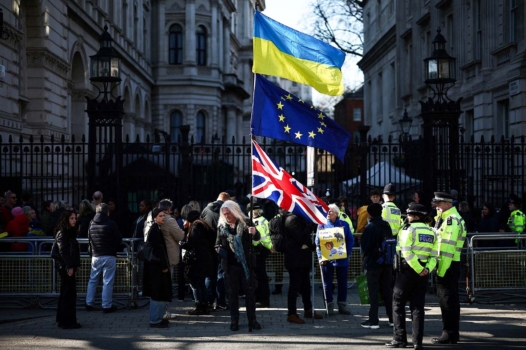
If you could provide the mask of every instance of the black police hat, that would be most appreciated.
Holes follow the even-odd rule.
[[[514,203],[515,205],[519,205],[521,204],[521,200],[517,195],[513,194],[511,194],[509,199],[509,203]]]
[[[253,210],[254,209],[261,209],[261,205],[259,203],[255,202],[254,202],[252,207],[249,203],[246,207],[246,211],[248,212]]]
[[[433,198],[432,202],[434,203],[443,202],[447,202],[452,203],[453,201],[453,197],[450,193],[444,192],[434,192],[435,197]]]
[[[383,194],[393,195],[396,194],[396,189],[394,184],[389,183],[384,187]]]
[[[421,204],[415,203],[417,202],[414,202],[410,203],[406,212],[409,214],[412,213],[421,214],[425,216],[426,214],[427,216],[427,210],[425,206]]]

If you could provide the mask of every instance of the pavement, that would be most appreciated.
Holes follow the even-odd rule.
[[[79,297],[77,317],[83,328],[75,330],[65,330],[58,328],[55,322],[55,310],[51,308],[0,308],[0,349],[125,349],[164,349],[215,350],[224,348],[237,350],[278,348],[297,349],[334,349],[349,345],[356,349],[385,349],[384,343],[392,340],[392,328],[388,326],[384,307],[380,308],[380,330],[363,329],[359,324],[367,318],[368,305],[360,305],[357,289],[353,285],[348,291],[348,302],[352,316],[338,315],[313,322],[309,319],[305,325],[290,324],[286,321],[287,285],[283,294],[271,296],[271,308],[257,310],[257,318],[263,329],[249,333],[244,308],[241,309],[240,330],[234,333],[229,330],[230,319],[228,311],[214,312],[209,316],[189,316],[184,313],[194,307],[189,296],[183,303],[175,300],[170,304],[170,312],[178,314],[167,329],[149,329],[149,309],[147,300],[140,300],[138,309],[122,307],[115,313],[105,314],[100,311],[86,312],[82,306],[84,301]],[[436,295],[428,293],[426,301],[424,348],[433,349],[526,349],[526,304],[461,304],[461,341],[458,345],[436,346],[431,344],[431,338],[440,335],[442,327],[440,312]],[[323,313],[322,290],[316,286],[315,306],[319,314]],[[408,340],[410,341],[411,323],[408,318]],[[297,298],[298,310],[302,311],[301,298]],[[3,296],[0,305],[5,305],[6,296]]]

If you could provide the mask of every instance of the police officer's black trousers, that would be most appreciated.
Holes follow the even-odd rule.
[[[413,345],[422,346],[424,327],[424,314],[425,296],[428,280],[428,276],[424,277],[420,277],[413,269],[408,266],[402,268],[401,272],[397,273],[393,294],[393,321],[394,325],[393,334],[393,339],[399,342],[407,343],[406,320],[405,306],[408,301],[410,302],[410,308],[412,316],[412,339]]]
[[[441,309],[443,324],[442,338],[446,339],[459,340],[459,330],[460,308],[458,289],[458,282],[460,274],[460,262],[452,262],[450,266],[443,277],[437,276],[436,282],[437,294],[439,298],[439,304]]]
[[[256,256],[256,265],[254,269],[256,276],[258,286],[255,292],[255,301],[265,304],[269,304],[270,292],[268,277],[266,269],[266,261],[270,253],[268,249],[260,245],[255,248],[258,250],[258,254]]]

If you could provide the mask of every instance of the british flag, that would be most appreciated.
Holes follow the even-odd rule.
[[[252,140],[253,145],[252,150],[252,179],[253,183],[252,196],[259,198],[263,198],[273,200],[280,207],[290,212],[300,216],[308,221],[319,224],[326,224],[327,220],[328,206],[319,198],[315,195],[306,187],[295,179],[287,172],[273,161],[262,149],[256,141]]]

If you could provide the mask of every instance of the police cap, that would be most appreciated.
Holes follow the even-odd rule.
[[[414,202],[410,203],[406,212],[409,214],[415,213],[416,214],[427,215],[427,210],[425,206],[421,204],[415,203],[417,202]]]
[[[394,184],[390,183],[389,183],[384,187],[383,194],[393,195],[396,194],[396,189]]]
[[[509,199],[509,203],[512,203],[516,205],[520,205],[521,204],[521,200],[517,195],[513,194],[511,194]]]
[[[450,193],[444,192],[434,192],[435,197],[434,197],[432,201],[433,203],[446,202],[452,203],[453,201],[453,197]]]
[[[254,209],[261,209],[261,205],[259,203],[255,202],[255,204],[254,202],[252,207],[249,203],[246,207],[246,211],[248,212],[253,210]]]

